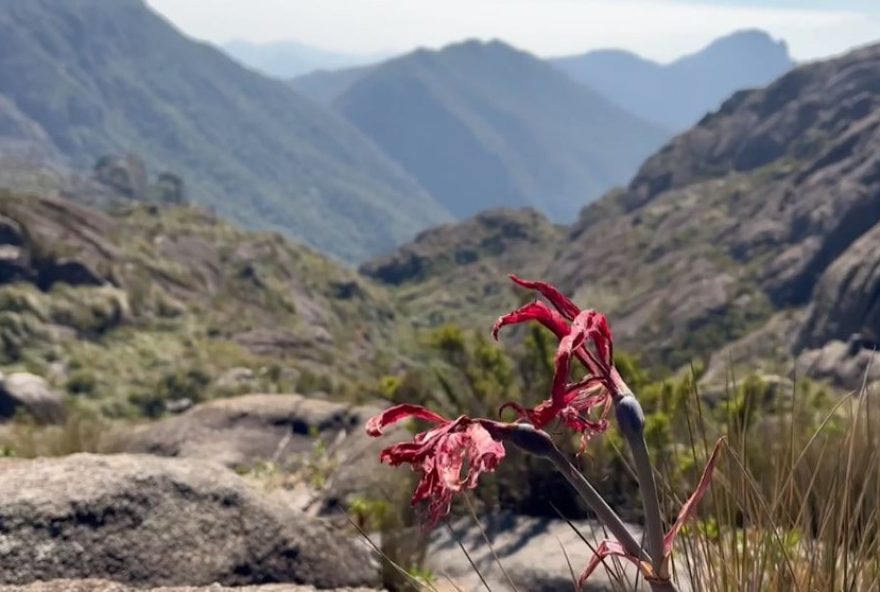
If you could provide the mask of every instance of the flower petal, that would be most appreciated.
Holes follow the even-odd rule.
[[[366,425],[366,431],[369,436],[374,437],[380,437],[383,433],[383,429],[388,426],[408,418],[413,417],[437,424],[441,424],[449,421],[438,414],[419,405],[407,404],[401,404],[392,407],[369,419]]]
[[[498,318],[494,324],[492,330],[493,337],[497,340],[499,330],[504,326],[532,321],[537,321],[553,332],[559,340],[569,333],[569,328],[568,324],[563,316],[540,301],[533,301],[509,313]]]
[[[593,556],[578,581],[578,589],[581,589],[588,578],[603,561],[607,557],[616,556],[621,557],[631,562],[641,569],[641,565],[638,558],[628,553],[619,542],[610,540],[603,540],[598,546]]]
[[[694,512],[710,485],[713,473],[718,460],[720,451],[724,442],[723,438],[718,440],[705,467],[696,489],[682,507],[676,520],[669,532],[664,536],[664,556],[668,557],[671,554],[674,541],[681,529]]]
[[[527,280],[522,279],[513,274],[508,275],[512,281],[525,288],[535,290],[542,294],[563,316],[569,320],[573,320],[581,311],[568,297],[563,294],[555,287],[550,284],[544,282]]]

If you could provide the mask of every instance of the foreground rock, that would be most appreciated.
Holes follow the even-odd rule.
[[[273,582],[289,582],[329,588],[375,584],[377,573],[365,548],[331,531],[325,523],[292,510],[282,499],[266,495],[218,464],[134,455],[103,456],[80,454],[63,458],[28,461],[6,461],[0,464],[0,583],[19,584],[62,578],[102,578],[138,586],[183,585],[240,585]]]
[[[379,450],[390,443],[390,439],[375,440],[366,436],[363,428],[368,418],[378,412],[378,408],[343,404],[292,394],[282,395],[253,394],[217,400],[199,405],[180,415],[150,425],[130,437],[125,447],[128,452],[208,460],[234,468],[247,468],[259,463],[270,462],[288,469],[295,469],[306,463],[320,464],[324,470],[322,494],[317,502],[320,510],[329,510],[344,504],[346,499],[354,495],[369,495],[371,490],[394,478],[395,471],[378,463]]]
[[[146,588],[135,588],[110,581],[91,579],[87,580],[56,580],[45,582],[37,582],[27,585],[12,585],[8,586],[0,585],[0,592],[316,592],[317,589],[311,586],[305,586],[285,584],[276,584],[228,588],[216,584],[209,586],[199,586]],[[338,588],[328,592],[375,592],[375,589],[359,588]]]

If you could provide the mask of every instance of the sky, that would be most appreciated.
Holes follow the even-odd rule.
[[[809,60],[836,54],[857,45],[880,40],[880,0],[269,0],[146,0],[150,5],[190,36],[217,43],[238,39],[259,43],[291,40],[321,49],[348,54],[393,54],[421,47],[435,48],[467,38],[500,39],[541,56],[559,56],[610,47],[628,49],[653,60],[668,62],[684,54],[696,51],[717,37],[744,28],[759,28],[787,41],[794,59]]]

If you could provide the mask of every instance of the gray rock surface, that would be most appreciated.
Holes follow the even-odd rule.
[[[126,452],[209,460],[231,467],[247,467],[266,461],[292,470],[307,462],[320,461],[329,473],[317,503],[321,511],[336,508],[352,495],[363,495],[400,476],[394,470],[378,463],[379,451],[393,441],[393,434],[378,440],[367,437],[363,429],[367,419],[378,412],[378,407],[356,406],[296,395],[251,394],[199,404],[182,415],[152,424],[131,435],[126,446]]]
[[[491,549],[472,518],[462,519],[453,525],[454,538],[446,528],[438,528],[433,535],[427,556],[427,564],[441,580],[449,579],[463,590],[480,590],[482,585],[478,575],[459,546],[459,540],[492,590],[511,590],[506,577],[499,566],[499,561],[520,592],[542,592],[573,590],[571,571],[578,577],[592,555],[591,550],[564,520],[507,515],[492,515],[482,519],[482,525],[491,543]],[[629,578],[629,586],[621,588],[617,583],[618,572],[611,573],[601,567],[591,576],[583,590],[585,592],[602,592],[616,590],[643,590],[634,586],[636,576],[630,565],[622,566],[620,574]],[[592,521],[577,521],[573,523],[581,534],[594,546],[605,537],[601,525]],[[571,563],[571,568],[566,560],[566,553]],[[638,532],[638,527],[631,527],[634,532]],[[680,590],[688,589],[681,585]]]
[[[809,347],[817,347],[831,340],[852,341],[855,348],[874,349],[880,342],[880,224],[877,224],[848,248],[825,272],[818,283],[808,317],[801,335],[802,345]]]
[[[97,577],[139,586],[224,584],[231,585],[288,582],[327,588],[376,584],[377,572],[366,547],[334,531],[323,521],[292,510],[282,498],[264,493],[226,468],[208,462],[135,455],[102,456],[79,454],[68,457],[27,461],[9,460],[0,464],[0,583],[24,584],[43,579]]]
[[[38,421],[44,423],[61,423],[66,415],[62,396],[51,389],[45,379],[33,374],[21,372],[11,374],[7,376],[0,373],[0,419],[13,417],[20,408],[25,411]]]
[[[305,586],[285,584],[275,584],[229,588],[215,584],[208,586],[162,587],[156,588],[136,588],[105,580],[90,579],[86,580],[56,580],[44,582],[38,582],[27,585],[14,585],[8,586],[0,585],[0,592],[316,592],[317,589],[311,586]],[[338,588],[327,592],[375,592],[375,589],[359,588]]]

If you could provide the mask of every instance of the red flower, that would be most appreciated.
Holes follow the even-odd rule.
[[[455,493],[476,487],[479,475],[484,472],[493,472],[505,455],[505,449],[499,440],[505,429],[505,424],[482,419],[473,419],[463,416],[455,420],[449,420],[419,405],[404,404],[395,406],[372,418],[367,422],[366,431],[372,438],[381,436],[385,427],[411,417],[424,420],[436,425],[434,429],[416,434],[411,441],[393,445],[383,450],[380,456],[380,462],[395,466],[406,463],[411,465],[413,469],[423,473],[412,498],[413,505],[422,500],[430,500],[427,526],[432,527],[448,513]]]
[[[675,522],[669,531],[665,534],[663,544],[663,566],[661,575],[654,573],[651,565],[628,553],[618,541],[604,540],[599,544],[593,557],[580,577],[578,587],[582,587],[584,583],[593,572],[606,557],[616,556],[621,557],[635,564],[640,569],[647,580],[669,580],[668,562],[672,552],[675,539],[686,522],[693,514],[709,487],[724,439],[720,439],[716,444],[695,490],[682,507]]]
[[[523,280],[512,274],[511,279],[519,285],[539,292],[552,304],[554,309],[539,301],[533,301],[498,319],[493,326],[493,336],[497,339],[499,330],[504,326],[531,321],[537,321],[552,331],[560,341],[555,360],[555,372],[551,398],[542,402],[532,409],[527,409],[515,403],[506,404],[538,429],[558,418],[571,428],[587,437],[592,433],[605,431],[607,424],[606,418],[613,400],[629,391],[614,365],[612,335],[605,316],[593,310],[582,311],[568,298],[552,285],[542,282]],[[588,373],[581,381],[570,382],[571,361],[573,357],[583,364]],[[589,413],[596,408],[601,409],[597,419],[591,419]]]

